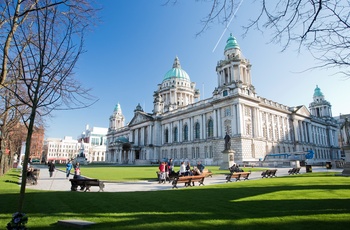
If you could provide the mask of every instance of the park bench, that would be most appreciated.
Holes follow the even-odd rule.
[[[206,169],[203,169],[202,174],[200,175],[205,175],[205,177],[212,177],[212,173],[213,174],[210,170]]]
[[[251,172],[234,172],[230,174],[228,174],[226,175],[226,179],[227,181],[225,182],[232,182],[231,180],[232,178],[237,179],[234,181],[240,181],[241,179],[248,180],[250,173]]]
[[[265,178],[272,177],[277,177],[276,173],[277,171],[277,169],[268,169],[270,170],[263,171],[261,175],[263,179],[265,176]]]
[[[28,169],[26,176],[26,184],[29,185],[37,185],[39,174],[40,171],[33,169],[29,168],[31,169]]]
[[[80,186],[82,191],[83,190],[85,191],[83,192],[90,191],[90,186],[97,186],[99,187],[99,191],[103,191],[104,187],[105,187],[104,182],[97,179],[79,178],[75,179],[70,179],[71,185],[71,191],[77,191],[77,187]]]
[[[174,188],[178,188],[177,185],[179,183],[184,183],[185,185],[185,187],[191,186],[191,183],[193,187],[194,186],[194,182],[199,182],[199,186],[202,185],[204,185],[204,183],[203,183],[206,176],[204,175],[196,175],[192,176],[179,176],[175,177],[172,183],[173,187]]]
[[[300,168],[293,168],[288,171],[289,175],[298,174],[300,173]]]

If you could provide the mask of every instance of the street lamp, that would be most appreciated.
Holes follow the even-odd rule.
[[[0,120],[0,151],[2,151],[2,134],[3,122],[4,121]]]

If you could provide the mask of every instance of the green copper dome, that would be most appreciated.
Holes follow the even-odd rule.
[[[314,91],[314,95],[312,96],[317,97],[323,97],[323,94],[317,84],[316,87]]]
[[[181,68],[180,62],[177,56],[174,61],[173,68],[166,73],[164,77],[163,81],[173,78],[177,78],[182,79],[189,81],[190,81],[189,75]]]
[[[114,110],[116,112],[121,112],[121,107],[119,103],[120,102],[118,102],[115,107]]]
[[[231,49],[240,49],[240,48],[237,42],[235,37],[232,36],[232,33],[231,33],[229,38],[227,39],[227,43],[225,47],[225,51]]]
[[[127,138],[123,137],[119,137],[113,142],[118,143],[128,143],[129,141]]]

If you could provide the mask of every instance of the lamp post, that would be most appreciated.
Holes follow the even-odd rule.
[[[0,157],[2,157],[2,152],[3,154],[2,149],[2,138],[3,140],[2,136],[3,132],[2,133],[3,126],[3,122],[4,121],[0,120]]]

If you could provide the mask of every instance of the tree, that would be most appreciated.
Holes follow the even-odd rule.
[[[350,78],[350,71],[347,69],[350,65],[350,57],[349,53],[350,39],[350,5],[349,1],[341,0],[279,0],[274,1],[268,0],[252,1],[252,7],[259,7],[258,15],[252,18],[245,27],[245,35],[252,29],[256,29],[265,32],[272,32],[271,42],[280,43],[284,52],[292,43],[296,43],[299,47],[299,49],[306,48],[320,64],[314,68],[329,68],[340,69],[338,72]],[[203,27],[196,35],[203,33],[216,20],[220,23],[227,25],[235,14],[237,9],[243,0],[210,0],[211,9],[207,16],[202,19]],[[165,4],[174,3],[178,0],[167,0]]]
[[[3,48],[8,49],[7,53],[3,52],[8,64],[6,74],[2,76],[1,86],[15,96],[18,101],[29,109],[27,113],[21,113],[21,118],[27,129],[25,157],[24,156],[22,178],[18,211],[22,213],[26,183],[26,173],[29,160],[31,142],[36,120],[49,114],[54,110],[83,108],[90,105],[93,98],[89,93],[89,89],[84,89],[74,77],[73,69],[79,57],[83,52],[83,44],[85,32],[93,23],[95,10],[86,0],[67,0],[57,1],[53,0],[15,1],[7,0],[7,6],[16,10],[7,10],[8,15],[4,16],[8,21],[12,21],[15,26],[10,23],[8,33],[11,38],[10,45]],[[26,11],[20,12],[21,7]]]
[[[13,158],[15,153],[18,153],[18,149],[22,144],[24,140],[22,133],[22,129],[18,128],[21,118],[19,111],[24,114],[29,109],[24,106],[21,106],[16,98],[5,88],[0,88],[0,101],[3,103],[0,103],[0,115],[2,124],[1,128],[0,143],[0,176],[7,172],[13,164]]]

